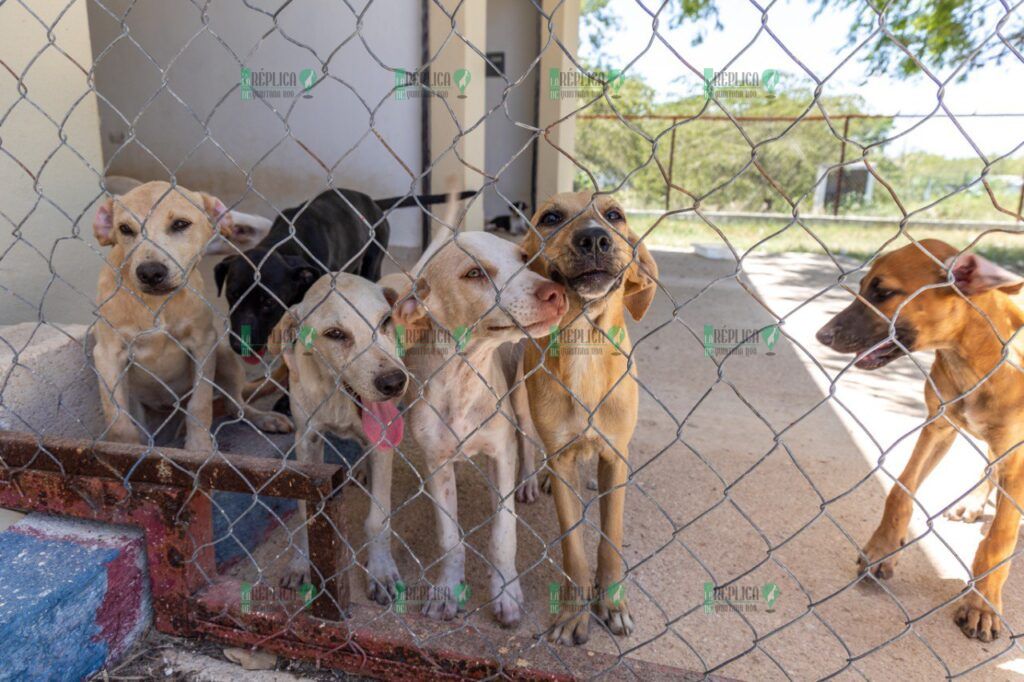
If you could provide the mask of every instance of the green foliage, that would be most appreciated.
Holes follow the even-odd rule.
[[[1016,58],[1009,46],[1019,52],[1024,51],[1024,27],[1017,13],[999,30],[1006,44],[997,37],[990,37],[1007,13],[1001,4],[980,0],[828,0],[820,0],[819,12],[832,8],[856,8],[856,18],[849,32],[847,46],[852,46],[872,36],[862,52],[870,74],[886,73],[904,77],[921,72],[917,59],[934,72],[936,68],[964,65],[961,77],[971,70],[989,62]],[[670,27],[676,28],[685,24],[693,36],[693,45],[706,40],[707,30],[703,25],[712,19],[717,30],[722,28],[716,4],[711,0],[670,0],[667,13]],[[585,0],[581,12],[588,29],[598,25],[590,20],[599,14],[604,28],[618,27],[608,0]],[[590,31],[590,41],[596,52],[600,53],[604,36],[601,31]],[[878,30],[881,21],[893,39]],[[987,37],[984,49],[978,49]],[[902,46],[917,60],[907,55]]]
[[[885,2],[857,0],[821,0],[821,10],[833,5],[844,8],[856,7],[857,18],[850,31],[848,44],[862,40],[878,29],[880,12],[884,11],[884,24],[892,35],[891,39],[880,34],[869,43],[866,57],[870,74],[890,73],[903,78],[922,71],[917,59],[934,72],[937,67],[964,66],[960,76],[990,61],[998,62],[1007,56],[1016,59],[1008,48],[997,38],[990,39],[984,49],[978,49],[994,30],[1005,13],[998,4],[977,0],[889,0]],[[1002,31],[1007,43],[1019,51],[1024,47],[1024,29],[1019,21],[1011,21]],[[907,55],[900,45],[906,48],[916,60]]]
[[[838,163],[840,142],[824,120],[766,122],[714,120],[724,114],[715,104],[698,95],[667,103],[654,103],[652,90],[638,78],[627,78],[617,97],[601,98],[581,113],[585,115],[616,115],[609,119],[582,119],[577,123],[576,156],[585,169],[578,176],[578,187],[596,185],[603,190],[622,189],[629,204],[648,206],[664,205],[670,158],[672,162],[673,208],[692,206],[698,198],[703,207],[722,210],[791,211],[791,202],[800,202],[801,210],[808,213],[820,167]],[[811,91],[778,89],[774,98],[755,88],[753,97],[727,101],[732,116],[769,116],[796,117],[805,113],[821,117],[821,110],[827,111],[839,133],[842,129],[842,114],[863,112],[863,101],[853,96],[824,97],[819,100],[821,108],[814,107]],[[848,146],[847,159],[861,157],[861,149],[882,140],[892,127],[891,118],[852,120],[849,135],[857,144]],[[628,116],[659,116],[631,121]],[[778,184],[776,189],[766,176]]]

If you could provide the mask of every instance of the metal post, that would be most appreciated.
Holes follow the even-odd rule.
[[[838,170],[835,197],[833,207],[833,215],[838,215],[839,213],[843,180],[843,174],[844,168],[842,164],[845,162],[845,156],[847,140],[849,133],[850,116],[846,116],[844,122],[843,133],[841,142],[840,163]]]
[[[676,137],[676,128],[677,118],[672,118],[672,126],[670,138],[670,151],[668,173],[668,177],[665,196],[665,210],[668,211],[670,207],[670,198],[672,187],[673,177],[674,157]]]

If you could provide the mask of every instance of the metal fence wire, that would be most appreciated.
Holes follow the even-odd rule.
[[[31,180],[26,209],[2,209],[12,237],[0,258],[0,276],[48,267],[41,298],[2,281],[5,308],[36,311],[34,322],[0,331],[6,358],[2,400],[5,428],[37,438],[37,459],[57,459],[43,439],[54,436],[141,443],[146,456],[176,468],[169,446],[199,451],[210,466],[233,462],[223,453],[262,454],[285,471],[322,458],[350,469],[344,484],[345,518],[333,531],[350,559],[335,576],[317,575],[303,523],[325,509],[263,494],[214,492],[196,478],[189,495],[210,500],[213,534],[197,534],[192,562],[213,548],[217,570],[201,570],[206,589],[231,575],[241,591],[221,615],[245,631],[256,613],[285,611],[285,627],[250,642],[286,637],[328,577],[352,583],[349,630],[386,631],[442,660],[456,646],[499,662],[498,678],[517,668],[618,679],[644,675],[643,664],[754,679],[989,674],[1018,655],[1022,598],[1006,582],[1020,519],[1020,310],[1008,302],[1020,279],[969,250],[914,239],[914,221],[951,196],[984,186],[998,212],[1021,215],[997,201],[986,176],[1023,144],[998,157],[982,152],[942,99],[967,64],[941,77],[906,47],[877,7],[874,28],[832,71],[805,62],[772,29],[772,5],[749,4],[763,24],[722,70],[729,70],[755,40],[773,42],[816,87],[805,111],[763,138],[749,136],[733,102],[711,89],[701,110],[673,117],[653,136],[618,110],[610,81],[549,127],[513,121],[530,136],[495,174],[483,175],[457,208],[410,199],[433,223],[436,236],[415,265],[388,245],[381,226],[401,208],[370,209],[348,195],[335,195],[369,235],[341,266],[323,261],[296,228],[307,206],[292,212],[218,141],[210,122],[226,99],[250,96],[260,115],[277,118],[280,144],[299,144],[323,173],[324,187],[336,187],[348,154],[333,163],[293,133],[291,121],[307,100],[266,98],[244,74],[261,45],[277,40],[303,49],[316,60],[312,89],[339,85],[365,109],[370,123],[362,137],[399,162],[410,182],[406,198],[449,190],[435,164],[483,123],[457,120],[448,148],[432,149],[418,172],[401,161],[373,120],[404,88],[429,97],[431,53],[419,64],[392,64],[377,55],[361,20],[384,0],[351,7],[356,26],[328,54],[315,49],[280,18],[288,9],[243,1],[234,12],[258,15],[268,30],[246,53],[225,41],[210,22],[210,4],[177,0],[201,25],[176,54],[154,54],[129,23],[144,2],[90,2],[89,11],[120,27],[110,45],[93,45],[97,63],[117,44],[128,44],[159,73],[160,86],[133,111],[116,111],[130,131],[156,98],[171,97],[245,178],[246,195],[268,205],[286,233],[272,248],[254,252],[229,239],[235,208],[177,179],[193,148],[175,165],[148,151],[165,184],[120,193],[64,132],[85,99],[117,108],[96,83],[96,69],[65,48],[61,23],[83,0],[51,13],[30,2],[4,0],[0,11],[37,23],[43,40],[24,64],[0,55],[6,98],[0,132],[27,113],[45,120],[38,147],[49,152],[26,159],[0,143],[0,157]],[[761,158],[805,117],[821,118],[845,151],[828,172],[862,163],[900,213],[874,252],[910,245],[898,258],[851,259],[834,252],[802,218],[809,194],[778,184]],[[526,210],[498,188],[503,171],[599,102],[639,140],[645,160],[610,183],[559,148],[597,193]],[[907,129],[869,145],[844,135],[820,93],[859,50],[883,38],[898,45],[936,87],[932,112]],[[980,159],[977,176],[924,207],[907,208],[871,156],[879,145],[910,133],[933,117],[946,117]],[[749,159],[709,190],[695,191],[663,168],[667,140],[714,112],[749,145]],[[708,214],[718,195],[744,174],[759,174],[792,218],[746,249]],[[205,109],[174,91],[170,72],[190,43],[219,42],[244,76]],[[647,247],[673,216],[696,216],[728,251],[723,262]],[[645,224],[614,200],[637,171],[658,165],[677,206]],[[88,87],[66,112],[48,110],[30,86],[31,70],[64,59],[87,76]],[[335,52],[355,41],[387,72],[416,75],[377,101],[361,94]],[[445,44],[464,44],[501,78],[501,97],[484,115],[508,117],[508,100],[526,87],[465,35],[459,7],[431,0],[450,19]],[[512,217],[532,221],[520,245],[485,233],[465,217],[485,191],[497,192]],[[941,505],[917,489],[959,434],[973,470],[945,480]],[[87,203],[56,201],[47,171],[62,164],[85,164],[96,179]],[[1004,29],[1020,19],[1019,4],[991,3],[998,20],[970,54],[999,48],[1007,62],[1024,61]],[[818,259],[771,260],[758,249],[786,231],[803,231],[821,246]],[[656,43],[672,52],[679,75],[705,76],[661,34],[674,3],[650,6],[652,40],[620,73],[625,75]],[[71,243],[102,259],[97,296],[74,283],[77,264],[59,255]],[[43,311],[48,292],[94,311],[94,321],[80,333]],[[947,524],[942,515],[977,517],[988,519],[976,560]],[[202,256],[213,246],[250,280],[240,288],[233,268],[220,295]],[[83,360],[75,371],[38,360],[45,343],[69,344]],[[529,70],[539,72],[543,52],[561,50],[582,74],[589,70],[555,33],[545,35]],[[814,310],[820,323],[856,297],[852,311],[813,341],[801,321]],[[346,275],[379,251],[386,275],[380,286]],[[41,244],[25,228],[40,213],[63,227],[55,243]],[[865,371],[903,353],[911,359],[878,371],[898,389],[863,388]],[[27,413],[22,391],[49,396],[52,421]],[[567,4],[531,2],[541,26],[552,28]],[[312,266],[282,285],[280,267],[292,257]],[[581,649],[602,654],[600,670],[584,672],[575,657]],[[972,249],[988,234],[1016,235],[1019,222],[977,232]],[[929,561],[940,554],[960,570],[941,577]],[[130,132],[109,157],[147,142]],[[990,486],[997,490],[995,519],[984,505]],[[870,415],[900,410],[904,416],[891,423]],[[21,469],[3,461],[9,486]],[[133,467],[121,482],[137,495]],[[927,416],[921,418],[921,381],[926,384]]]

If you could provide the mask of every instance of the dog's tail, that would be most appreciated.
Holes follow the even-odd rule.
[[[381,210],[386,211],[393,209],[410,207],[420,205],[433,205],[449,201],[450,194],[433,194],[400,196],[374,200],[374,201]],[[458,194],[457,200],[462,200],[467,199],[479,193],[477,190],[466,190]]]

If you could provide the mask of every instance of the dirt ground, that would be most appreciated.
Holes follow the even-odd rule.
[[[734,262],[707,260],[688,253],[658,251],[662,290],[644,321],[630,326],[642,384],[639,424],[630,449],[631,480],[626,500],[624,555],[629,564],[626,594],[638,629],[630,638],[614,638],[594,623],[587,649],[749,680],[840,678],[922,680],[962,673],[989,661],[971,677],[1006,680],[1024,673],[1024,657],[1006,636],[988,645],[966,639],[951,620],[974,550],[992,510],[978,523],[969,525],[941,519],[941,511],[980,478],[983,457],[967,443],[960,441],[920,491],[918,508],[911,535],[923,537],[905,549],[895,577],[880,587],[873,579],[856,580],[857,546],[867,540],[880,517],[884,496],[905,462],[923,417],[922,374],[909,358],[874,374],[850,368],[829,388],[847,361],[814,342],[813,332],[850,299],[840,288],[822,293],[839,273],[827,258],[801,254],[748,258],[740,280]],[[438,573],[433,510],[421,484],[422,458],[408,437],[396,462],[392,547],[404,580],[412,585]],[[458,472],[459,519],[468,541],[467,577],[471,590],[467,614],[441,628],[478,633],[501,658],[501,643],[509,633],[500,629],[487,607],[487,554],[491,502],[479,467],[463,464]],[[533,505],[519,505],[519,565],[527,612],[516,634],[532,637],[550,625],[548,585],[560,576],[557,523],[551,498],[544,496]],[[757,329],[773,322],[783,318],[783,337],[770,349],[764,339],[726,358],[705,355],[705,324],[720,330]],[[431,643],[414,604],[401,617],[373,605],[357,610],[356,620],[401,619],[419,645]],[[1015,633],[1024,630],[1024,580],[1013,571],[1004,593],[1005,618]],[[752,602],[739,613],[728,606],[705,612],[705,586],[734,584]],[[257,552],[254,558],[270,575],[284,560],[285,533],[279,533]],[[348,522],[353,546],[362,547],[366,495],[351,495]],[[593,567],[596,552],[597,504],[588,511],[587,544]],[[353,575],[353,596],[365,604],[365,576]],[[774,583],[779,595],[770,610],[760,590]],[[536,651],[558,658],[558,648],[538,637]],[[236,568],[239,575],[253,575],[252,563]]]

